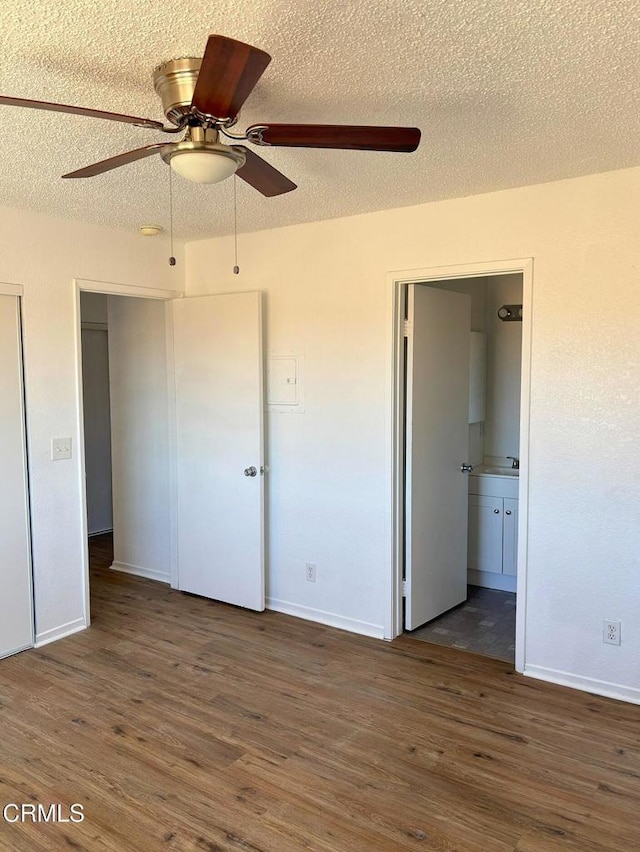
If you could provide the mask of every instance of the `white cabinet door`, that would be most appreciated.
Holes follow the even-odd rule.
[[[176,420],[176,480],[178,589],[258,611],[265,608],[263,496],[263,371],[261,293],[247,293],[190,297],[173,302],[173,326]]]
[[[517,539],[518,517],[518,499],[504,498],[503,502],[504,506],[503,537],[503,555],[502,570],[504,574],[516,576],[517,572]]]
[[[33,646],[33,608],[31,592],[31,569],[25,433],[24,418],[19,300],[17,296],[0,295],[0,481],[3,485],[0,489],[0,658]]]
[[[461,464],[467,462],[468,445],[470,315],[470,299],[468,295],[440,290],[427,286],[409,285],[409,328],[407,359],[405,547],[406,595],[405,628],[412,630],[465,600],[467,595],[467,512],[468,475],[461,473]]]
[[[468,565],[469,569],[478,571],[498,573],[502,573],[503,551],[503,499],[498,497],[469,495],[469,532]]]

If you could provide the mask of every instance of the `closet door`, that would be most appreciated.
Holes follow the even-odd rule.
[[[0,294],[0,578],[0,658],[33,646],[33,614],[26,458],[19,302],[18,297]]]

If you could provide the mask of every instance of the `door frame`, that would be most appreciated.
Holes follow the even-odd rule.
[[[76,400],[79,467],[81,503],[81,533],[83,541],[82,556],[83,615],[86,628],[90,625],[90,598],[88,532],[84,430],[82,370],[82,325],[80,293],[85,292],[159,300],[166,302],[184,297],[184,292],[175,290],[164,290],[125,284],[76,278],[73,282],[74,288],[74,337],[76,364]],[[172,522],[170,533],[171,547],[172,579],[175,571],[176,561],[173,556],[175,549],[175,531],[173,527],[174,506],[171,510]],[[171,498],[173,504],[173,460],[170,456],[170,468]],[[167,322],[167,351],[171,351],[169,346],[171,330]],[[170,454],[174,453],[170,434]]]
[[[387,272],[387,351],[385,375],[385,420],[388,439],[386,443],[386,478],[388,485],[387,512],[387,564],[385,598],[387,602],[383,637],[391,640],[403,632],[402,598],[404,503],[404,349],[404,322],[406,284],[433,283],[461,278],[477,278],[514,273],[523,275],[523,315],[520,415],[520,452],[518,548],[515,667],[518,672],[523,672],[525,664],[526,599],[527,585],[529,464],[532,312],[533,302],[533,257],[393,271]]]

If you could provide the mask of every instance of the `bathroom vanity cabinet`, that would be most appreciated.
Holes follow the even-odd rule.
[[[468,571],[468,580],[470,584],[509,591],[516,591],[517,555],[518,495],[518,476],[485,475],[481,469],[469,477]]]

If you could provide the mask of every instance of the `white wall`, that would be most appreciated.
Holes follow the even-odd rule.
[[[78,402],[75,277],[157,288],[181,289],[182,265],[168,267],[166,245],[133,234],[42,216],[18,209],[0,208],[0,281],[23,285],[25,379],[31,497],[35,601],[37,641],[43,642],[83,626],[83,585],[82,554],[86,545],[82,533],[82,484],[78,452],[81,420]],[[50,461],[50,438],[72,436],[74,453],[71,461]]]
[[[110,394],[111,398],[114,541],[114,568],[170,583],[170,512],[169,421],[165,318],[165,304],[159,301],[118,296],[108,296]]]
[[[258,289],[266,291],[268,349],[305,353],[305,414],[268,416],[270,532],[270,597],[322,620],[330,612],[351,627],[380,632],[385,619],[390,488],[384,464],[389,428],[385,415],[391,337],[387,271],[534,257],[532,340],[529,545],[525,657],[528,672],[640,701],[639,551],[640,455],[636,452],[640,404],[640,318],[638,216],[640,205],[640,169],[631,169],[496,193],[240,236],[241,276],[234,276],[226,259],[233,254],[230,239],[195,242],[186,246],[188,294]],[[602,644],[602,618],[621,619],[623,642],[619,648]],[[304,582],[304,560],[318,562],[317,583]]]
[[[505,322],[498,317],[497,310],[504,304],[522,304],[523,292],[522,275],[491,276],[487,280],[487,292],[485,325],[487,333],[487,401],[484,450],[485,456],[503,458],[519,455],[522,346],[522,322],[513,321]]]

